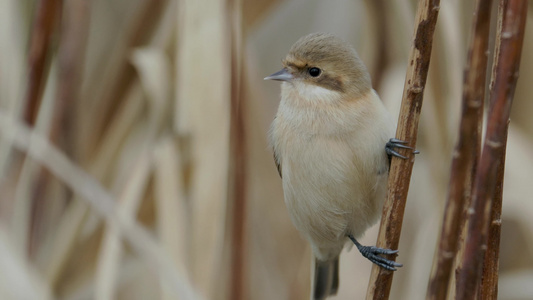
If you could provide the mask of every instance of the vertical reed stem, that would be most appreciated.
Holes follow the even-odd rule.
[[[409,59],[409,65],[406,77],[396,137],[408,142],[413,148],[416,144],[419,118],[423,99],[423,95],[429,67],[434,30],[438,15],[440,0],[420,0],[416,17],[414,39]],[[384,205],[378,238],[377,246],[383,248],[397,249],[399,242],[405,206],[414,160],[414,155],[405,150],[403,155],[408,156],[405,160],[393,158],[389,175],[388,188],[388,197]],[[392,282],[393,273],[374,264],[372,271],[367,292],[367,299],[388,299]]]
[[[468,228],[465,243],[465,251],[461,260],[462,267],[458,269],[456,299],[460,300],[467,299],[474,299],[481,280],[482,267],[484,256],[487,246],[487,235],[489,228],[492,208],[496,194],[496,186],[498,182],[498,170],[503,164],[509,116],[517,80],[527,13],[527,0],[503,0],[503,19],[500,36],[501,36],[494,82],[491,93],[491,106],[488,117],[486,135],[483,150],[475,180],[472,204],[469,210]]]
[[[61,0],[40,0],[37,5],[36,14],[33,25],[29,48],[29,68],[27,89],[25,97],[24,120],[29,124],[33,126],[35,123],[44,84],[44,74],[49,50],[53,32],[56,26],[56,23],[59,18],[61,9]]]
[[[230,189],[231,196],[230,201],[232,217],[230,218],[232,226],[231,231],[232,246],[231,259],[231,270],[230,295],[229,299],[241,300],[246,298],[245,287],[247,286],[245,282],[246,250],[245,227],[246,229],[246,174],[247,156],[246,149],[243,98],[243,90],[245,82],[243,74],[244,64],[243,66],[242,4],[242,0],[228,0],[228,18],[230,27],[231,47],[231,103],[230,138]]]
[[[451,272],[456,254],[461,232],[463,212],[470,203],[472,192],[472,188],[480,153],[481,141],[481,131],[485,93],[485,83],[488,58],[486,54],[488,47],[491,13],[491,0],[478,0],[472,24],[472,32],[465,71],[462,104],[462,113],[458,141],[454,152],[451,170],[448,196],[437,250],[427,292],[427,299],[446,299]]]

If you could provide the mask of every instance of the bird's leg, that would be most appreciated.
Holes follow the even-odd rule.
[[[394,148],[401,148],[414,150],[413,151],[414,154],[419,154],[419,151],[411,147],[404,145],[408,142],[400,140],[399,139],[391,138],[386,144],[385,148],[386,152],[390,159],[394,156],[404,159],[408,158],[404,156],[395,151]]]
[[[350,234],[348,236],[358,249],[362,255],[368,259],[375,264],[381,267],[391,271],[397,271],[396,267],[402,267],[403,265],[394,261],[385,258],[378,255],[380,254],[384,254],[388,255],[393,254],[397,254],[398,250],[385,249],[372,246],[363,246]]]

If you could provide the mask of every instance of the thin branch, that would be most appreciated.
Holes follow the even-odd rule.
[[[481,277],[483,258],[487,245],[487,236],[491,215],[493,200],[496,194],[496,186],[498,182],[498,170],[503,162],[503,155],[506,143],[507,127],[512,101],[517,81],[527,13],[527,0],[504,0],[503,19],[501,31],[501,36],[494,83],[491,93],[491,105],[487,125],[486,136],[475,182],[471,206],[469,210],[468,228],[466,238],[465,250],[461,263],[462,267],[457,276],[457,282],[456,299],[474,299]]]
[[[407,141],[413,148],[416,144],[419,118],[423,99],[423,93],[425,86],[429,67],[434,30],[438,15],[440,0],[421,0],[418,5],[414,43],[411,50],[405,83],[396,138]],[[388,185],[388,197],[384,205],[377,245],[378,247],[394,249],[398,248],[405,206],[415,156],[406,150],[403,154],[409,158],[405,160],[393,158],[390,171]],[[393,272],[384,269],[374,264],[372,270],[366,299],[388,299],[392,282]]]
[[[465,72],[462,105],[462,114],[459,133],[459,139],[455,148],[452,164],[448,194],[438,247],[435,257],[435,262],[430,279],[427,294],[427,299],[446,299],[451,272],[456,254],[462,226],[461,220],[466,207],[470,204],[473,183],[480,154],[481,140],[481,131],[485,93],[485,83],[488,59],[487,55],[491,14],[491,1],[477,0],[472,27],[472,33]]]

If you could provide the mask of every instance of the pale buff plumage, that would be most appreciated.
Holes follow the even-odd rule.
[[[371,86],[369,75],[353,48],[337,37],[327,34],[312,34],[301,39],[293,46],[283,63],[285,69],[266,79],[284,80],[281,87],[281,100],[276,117],[271,126],[270,139],[282,178],[285,201],[292,221],[295,226],[310,243],[315,257],[322,262],[336,262],[350,234],[357,238],[378,220],[385,197],[389,162],[384,146],[394,133],[394,122]],[[309,71],[311,67],[321,68],[322,73],[317,77],[311,77]]]
[[[337,92],[311,85],[297,89],[290,85],[305,85],[305,83],[293,83],[283,82],[282,87],[282,98],[277,115],[271,127],[271,143],[281,166],[284,194],[289,213],[295,226],[311,244],[315,256],[321,260],[329,260],[338,256],[350,233],[359,238],[368,227],[374,224],[379,216],[386,191],[388,159],[383,147],[393,133],[394,126],[380,99],[373,90],[353,101],[344,101]]]

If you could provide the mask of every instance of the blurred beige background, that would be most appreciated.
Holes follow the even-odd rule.
[[[284,205],[280,181],[266,137],[279,102],[279,83],[262,81],[264,77],[278,70],[291,45],[301,36],[318,31],[335,33],[352,43],[373,76],[373,85],[395,118],[398,114],[413,29],[416,1],[402,0],[289,0],[285,1],[247,0],[65,0],[56,8],[39,96],[31,98],[30,48],[34,21],[42,3],[50,5],[54,0],[1,0],[0,5],[0,259],[0,299],[235,299],[235,281],[243,299],[308,299],[309,286],[310,249],[291,224]],[[405,266],[395,273],[390,299],[424,299],[446,196],[452,151],[456,140],[462,90],[462,78],[473,10],[471,1],[449,0],[441,3],[418,137],[418,149],[402,231],[399,260]],[[533,15],[530,10],[508,141],[503,207],[499,299],[533,299],[533,157],[532,81],[533,73]],[[341,256],[340,291],[334,299],[363,299],[372,265],[353,250]],[[378,228],[374,225],[361,242],[368,245],[375,244]],[[24,112],[35,107],[35,118],[29,124]]]

